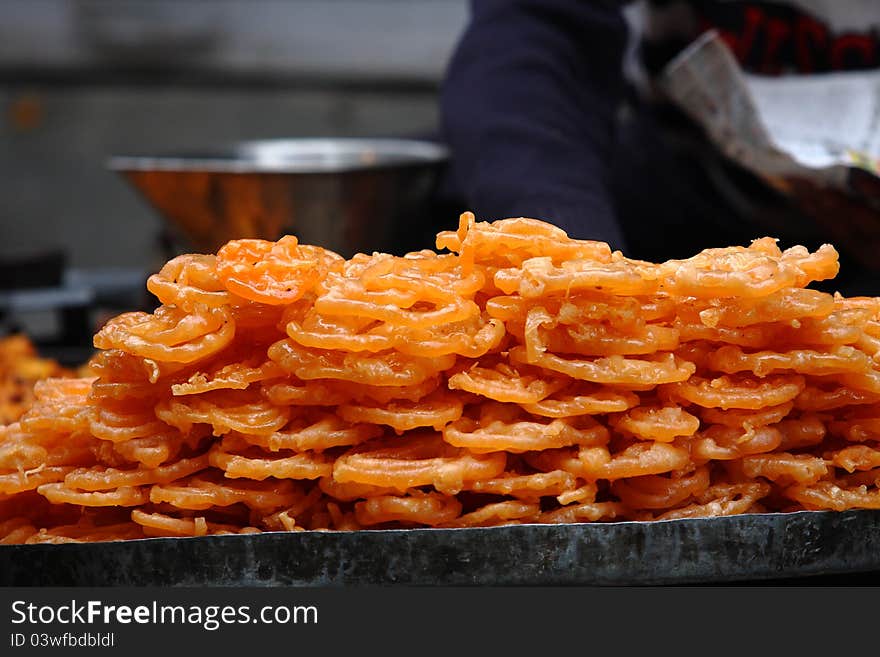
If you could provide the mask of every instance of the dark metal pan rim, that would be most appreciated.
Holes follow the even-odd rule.
[[[875,583],[880,575],[880,510],[807,511],[664,520],[520,525],[480,528],[278,532],[205,536],[197,538],[156,538],[95,543],[47,544],[0,546],[0,586],[215,586],[508,585],[526,586],[716,584],[727,582],[760,582],[846,576],[856,584]]]
[[[616,529],[635,528],[650,532],[651,527],[680,526],[691,524],[702,524],[710,527],[725,524],[736,524],[753,520],[757,522],[778,520],[795,522],[799,519],[841,521],[854,517],[875,516],[880,520],[880,510],[856,509],[845,511],[816,511],[806,510],[789,512],[747,513],[725,516],[684,518],[647,521],[599,521],[579,523],[530,523],[485,527],[450,528],[436,527],[385,529],[278,531],[267,531],[239,534],[215,534],[198,537],[151,537],[118,541],[106,541],[90,543],[138,543],[188,541],[246,541],[253,537],[339,536],[346,535],[392,536],[396,537],[411,536],[428,537],[433,534],[444,533],[453,533],[458,536],[469,535],[489,537],[493,534],[518,533],[545,531],[556,531],[577,528],[583,531],[612,531]],[[82,543],[38,543],[31,546],[49,546],[60,550],[71,545],[85,545]],[[20,549],[30,547],[22,544],[0,545],[0,552],[14,548]]]

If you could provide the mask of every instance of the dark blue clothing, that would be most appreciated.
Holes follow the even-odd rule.
[[[597,1],[581,2],[566,0],[478,0],[472,3],[472,22],[463,37],[451,63],[441,97],[442,132],[453,151],[453,184],[480,219],[496,219],[511,216],[530,216],[554,222],[571,234],[603,240],[617,247],[623,246],[623,236],[614,214],[609,193],[609,179],[617,110],[625,93],[621,65],[628,32],[618,3]]]

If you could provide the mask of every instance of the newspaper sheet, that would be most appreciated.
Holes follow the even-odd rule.
[[[880,181],[880,71],[770,77],[750,75],[743,72],[732,53],[717,33],[709,31],[702,36],[668,65],[660,79],[660,86],[664,93],[701,125],[719,149],[729,157],[771,182],[789,179],[807,180],[821,187],[832,187],[851,193],[862,193],[865,174],[876,182]]]

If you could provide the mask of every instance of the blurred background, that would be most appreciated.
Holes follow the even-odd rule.
[[[176,152],[245,140],[303,137],[432,137],[437,123],[436,94],[443,71],[468,15],[467,0],[3,0],[0,6],[0,184],[3,190],[0,217],[0,314],[6,331],[22,329],[62,361],[77,362],[101,317],[144,304],[144,277],[188,244],[177,242],[168,224],[120,174],[107,168],[108,156],[133,153]]]

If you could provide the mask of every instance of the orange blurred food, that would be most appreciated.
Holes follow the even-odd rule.
[[[30,406],[33,400],[33,387],[36,382],[51,377],[73,376],[73,372],[51,359],[40,357],[36,348],[26,335],[16,334],[0,339],[0,424],[7,424],[17,421]]]

